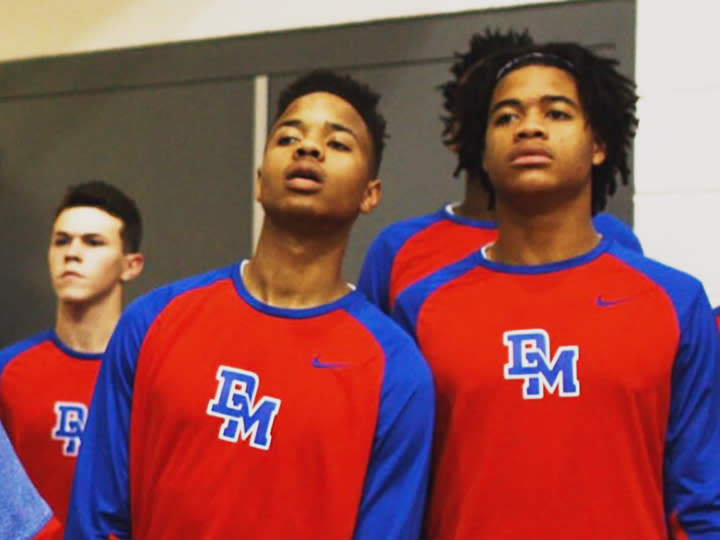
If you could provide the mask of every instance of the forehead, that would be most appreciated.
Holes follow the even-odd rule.
[[[506,99],[518,99],[522,101],[536,99],[550,95],[564,96],[578,103],[579,99],[577,85],[573,76],[565,70],[556,67],[540,65],[528,65],[511,71],[498,82],[494,90],[491,104]]]
[[[111,236],[115,234],[119,235],[123,224],[122,220],[96,207],[79,206],[64,209],[57,217],[53,225],[53,232],[63,232],[76,235],[89,234],[102,234],[107,236]]]
[[[340,124],[351,129],[359,137],[364,137],[369,143],[369,133],[364,121],[357,111],[349,102],[334,94],[326,92],[314,92],[299,97],[291,102],[275,122],[274,129],[279,123],[291,120],[298,120],[307,125],[317,125]]]

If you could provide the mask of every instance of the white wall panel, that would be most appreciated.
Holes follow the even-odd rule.
[[[647,255],[664,263],[687,272],[702,280],[714,305],[720,305],[720,264],[718,264],[718,231],[720,231],[720,215],[717,210],[720,206],[720,192],[713,193],[679,193],[636,195],[635,202],[636,232]]]
[[[642,97],[638,105],[639,127],[635,145],[635,193],[687,193],[720,191],[720,168],[717,163],[720,150],[718,131],[720,119],[720,84],[716,89],[672,90],[659,90]]]

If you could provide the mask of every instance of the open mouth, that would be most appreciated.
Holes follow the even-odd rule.
[[[313,167],[299,166],[289,170],[286,176],[286,186],[291,190],[297,192],[308,193],[315,192],[321,189],[324,179],[321,170]]]
[[[308,167],[298,167],[289,171],[287,175],[287,180],[297,179],[313,181],[318,183],[322,183],[322,178],[320,172],[312,168]]]

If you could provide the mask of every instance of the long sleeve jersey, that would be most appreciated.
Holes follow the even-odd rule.
[[[704,289],[694,278],[604,240],[591,252],[569,260],[537,266],[506,265],[487,260],[480,250],[410,286],[398,297],[394,315],[415,337],[434,373],[438,406],[432,484],[426,528],[428,540],[524,539],[585,540],[707,540],[720,538],[720,377],[719,338]]]
[[[355,291],[334,302],[311,309],[283,309],[262,304],[246,291],[238,266],[234,265],[157,289],[134,302],[122,316],[103,360],[75,476],[67,535],[73,539],[260,539],[278,538],[343,540],[414,539],[418,536],[425,500],[434,414],[434,394],[430,370],[410,337]]]

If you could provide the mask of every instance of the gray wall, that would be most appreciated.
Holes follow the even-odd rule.
[[[358,220],[345,265],[346,277],[354,280],[367,245],[382,227],[403,217],[432,211],[461,194],[461,181],[451,177],[455,161],[440,143],[442,105],[437,86],[446,80],[453,51],[466,49],[470,34],[488,27],[528,28],[537,40],[578,40],[620,60],[623,72],[634,74],[635,2],[615,0],[506,9],[269,34],[0,64],[0,214],[3,218],[0,300],[5,308],[0,328],[0,346],[52,324],[54,305],[45,259],[52,212],[67,184],[100,177],[121,186],[137,198],[145,221],[146,272],[128,289],[128,299],[164,282],[231,262],[251,253],[253,76],[268,74],[272,101],[282,86],[302,71],[321,66],[346,71],[382,92],[381,108],[387,118],[390,136],[380,175],[384,182],[384,198],[377,211]],[[620,190],[609,209],[630,222],[632,214],[632,187]]]

